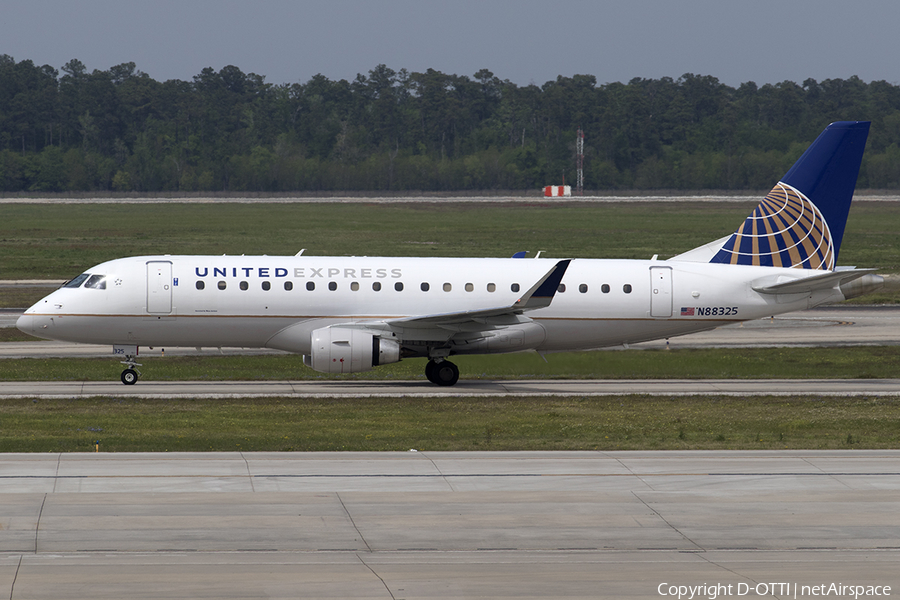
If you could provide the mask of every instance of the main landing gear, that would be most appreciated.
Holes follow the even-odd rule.
[[[440,386],[451,386],[457,383],[459,376],[459,368],[453,363],[444,359],[431,359],[427,364],[425,370],[426,378],[433,383]]]
[[[127,367],[121,374],[121,380],[124,385],[134,385],[137,381],[141,373],[134,367],[138,366],[142,366],[142,364],[135,361],[135,355],[126,355],[126,360],[120,362]]]

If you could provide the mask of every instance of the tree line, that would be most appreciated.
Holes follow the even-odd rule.
[[[586,190],[641,189],[768,189],[830,121],[867,120],[873,121],[858,188],[900,189],[900,87],[883,81],[865,82],[856,77],[758,85],[751,81],[732,88],[707,75],[685,74],[678,78],[642,79],[598,85],[595,75],[560,76],[544,84],[519,86],[483,68],[472,76],[448,74],[430,69],[422,73],[379,66],[351,81],[333,81],[320,74],[303,83],[275,85],[233,66],[204,69],[190,81],[156,81],[129,63],[91,72],[76,58],[58,70],[0,54],[0,192],[116,191],[121,192],[225,192],[456,191],[522,190],[575,181],[575,131],[584,130],[584,178]]]

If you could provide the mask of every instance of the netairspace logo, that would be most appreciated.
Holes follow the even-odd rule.
[[[847,585],[840,583],[825,583],[817,585],[805,585],[792,582],[784,582],[749,584],[745,583],[729,584],[676,585],[665,582],[658,585],[657,591],[659,595],[684,600],[702,599],[715,600],[719,598],[753,596],[770,596],[782,598],[818,598],[822,597],[851,598],[855,600],[862,598],[887,597],[891,596],[891,586],[877,585]]]

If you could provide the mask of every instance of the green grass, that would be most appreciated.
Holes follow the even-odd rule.
[[[2,327],[0,330],[0,342],[43,341],[43,340],[24,333],[13,327]]]
[[[0,279],[68,279],[101,262],[118,257],[151,254],[249,254],[292,255],[305,248],[310,255],[450,256],[505,257],[521,250],[542,251],[549,257],[646,259],[657,253],[663,260],[733,232],[756,205],[756,201],[733,203],[662,202],[638,203],[566,204],[525,201],[507,204],[479,204],[444,202],[421,204],[330,203],[312,204],[5,204],[0,222]],[[843,240],[839,264],[879,268],[884,272],[900,272],[900,207],[897,203],[857,201],[853,206]],[[27,308],[49,291],[41,288],[0,288],[0,307]],[[855,300],[866,303],[899,303],[900,293],[883,293]]]
[[[534,450],[733,449],[832,449],[895,448],[900,442],[900,422],[896,418],[900,400],[880,398],[802,398],[666,397],[627,396],[594,398],[372,399],[135,400],[129,399],[6,400],[0,407],[0,452],[92,452],[97,440],[102,452],[183,451],[403,451]]]
[[[31,306],[52,292],[57,288],[45,286],[37,287],[12,286],[10,287],[0,287],[0,308],[26,308]]]
[[[538,202],[506,204],[475,204],[446,202],[423,204],[320,203],[316,204],[116,204],[4,205],[0,228],[0,279],[68,279],[99,262],[123,256],[149,254],[294,254],[304,248],[312,255],[479,256],[510,256],[518,250],[543,251],[548,257],[648,258],[657,253],[663,259],[732,233],[756,205],[756,201],[733,203],[664,202],[643,203],[561,204]],[[839,262],[900,272],[900,207],[890,202],[856,202],[850,214]]]
[[[828,348],[627,350],[550,354],[547,363],[535,353],[453,357],[464,379],[653,379],[677,378],[692,379],[747,378],[892,378],[898,376],[897,366],[900,362],[900,346],[865,346]],[[280,380],[327,379],[376,380],[381,379],[424,380],[425,359],[411,359],[353,375],[325,375],[305,367],[299,355],[241,356],[210,356],[171,357],[147,356],[141,358],[143,379],[149,381],[201,380]],[[107,358],[36,358],[0,360],[0,380],[10,381],[71,380],[76,381],[116,381],[123,367],[113,357]]]

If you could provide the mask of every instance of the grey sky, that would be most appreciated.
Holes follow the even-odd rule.
[[[229,64],[264,76],[269,84],[304,82],[319,72],[331,79],[351,79],[382,63],[395,70],[423,71],[429,68],[470,77],[482,67],[519,85],[542,84],[558,75],[591,74],[601,83],[668,76],[675,78],[687,72],[714,76],[732,87],[751,80],[758,84],[858,76],[866,81],[881,80],[900,85],[900,3],[896,0],[624,0],[620,1],[540,0],[307,0],[216,0],[8,0],[0,17],[0,53],[58,68],[76,57],[92,71],[131,61],[156,80],[190,79],[206,66],[218,70]]]

